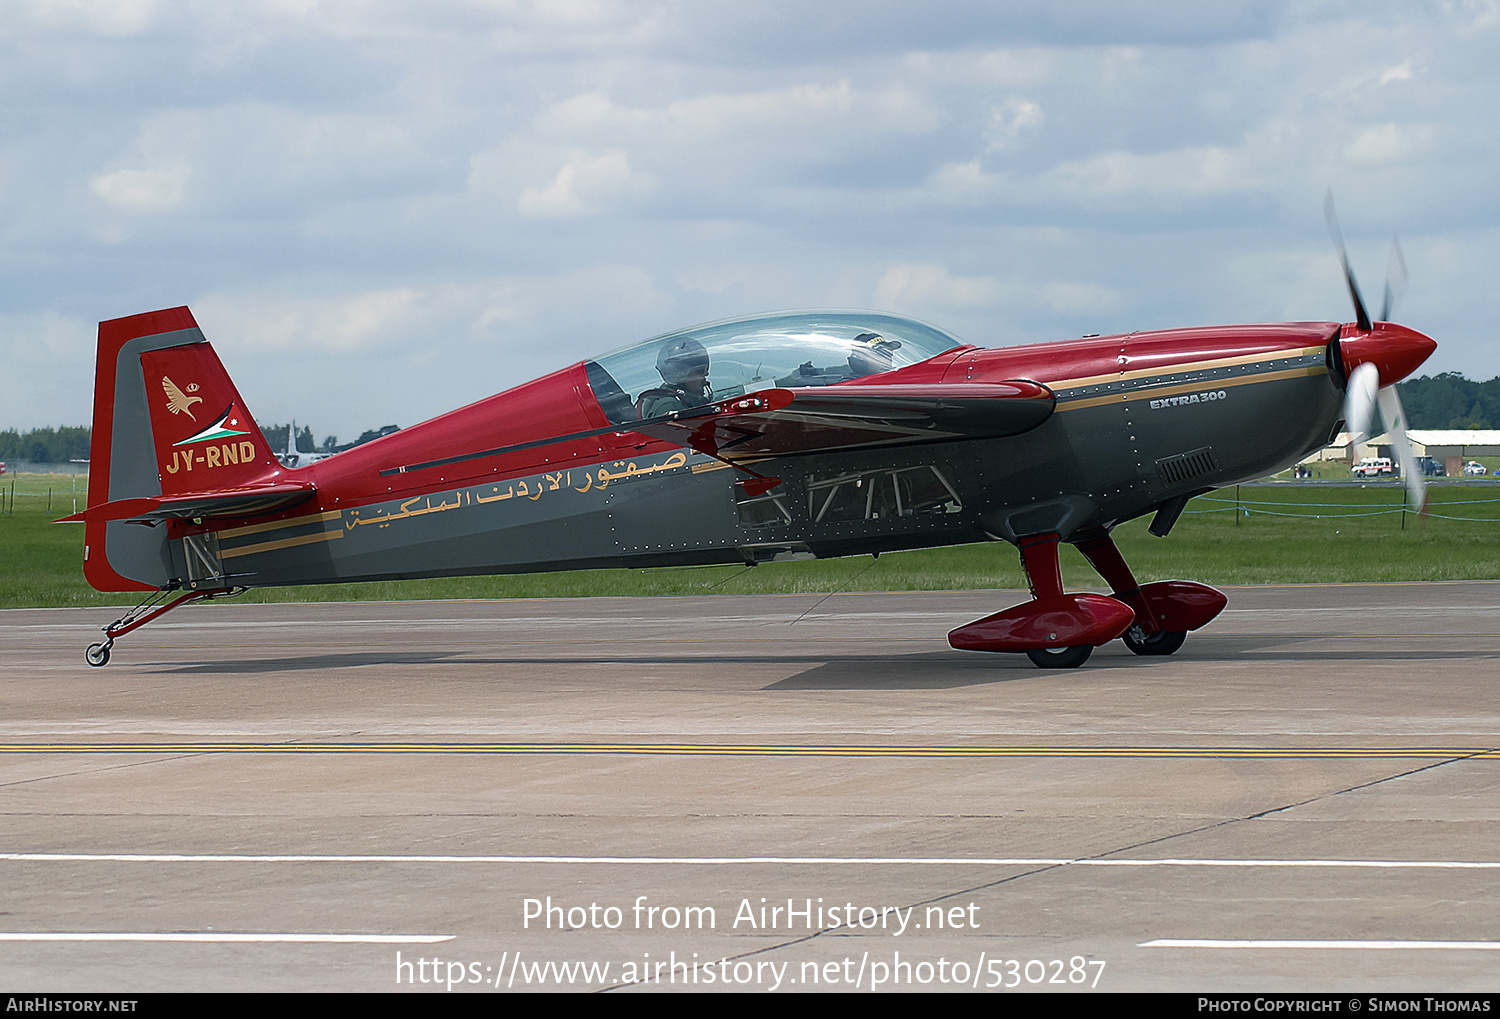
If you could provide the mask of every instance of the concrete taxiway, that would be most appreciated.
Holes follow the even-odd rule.
[[[108,668],[87,668],[82,654],[109,609],[0,611],[0,985],[15,991],[575,989],[841,989],[1497,991],[1500,978],[1500,583],[1232,588],[1229,609],[1170,659],[1136,658],[1116,641],[1076,671],[1038,671],[1022,656],[967,654],[946,647],[947,629],[1022,599],[1017,591],[784,596],[188,607],[120,641]]]

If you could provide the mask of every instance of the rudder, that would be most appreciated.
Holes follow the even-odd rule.
[[[186,306],[99,323],[88,506],[129,499],[240,488],[272,477],[280,466],[225,370]],[[161,587],[182,570],[174,567],[167,527],[91,519],[86,522],[84,572],[91,586],[102,591],[150,590]]]

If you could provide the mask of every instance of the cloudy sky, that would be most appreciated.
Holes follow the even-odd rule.
[[[97,321],[187,303],[262,422],[305,422],[320,437],[414,422],[572,362],[682,325],[760,311],[829,306],[909,313],[987,347],[1177,325],[1353,317],[1322,217],[1323,194],[1332,186],[1368,303],[1378,306],[1393,234],[1400,236],[1412,284],[1395,317],[1440,341],[1427,370],[1500,375],[1500,59],[1500,0],[1133,0],[989,0],[982,2],[628,0],[0,0],[0,429],[88,422]]]

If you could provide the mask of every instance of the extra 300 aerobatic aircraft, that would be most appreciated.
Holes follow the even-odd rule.
[[[1222,593],[1186,580],[1138,585],[1109,535],[1119,522],[1154,513],[1151,532],[1165,537],[1192,496],[1281,470],[1330,442],[1343,420],[1369,422],[1377,399],[1398,442],[1403,436],[1393,385],[1424,361],[1437,345],[1419,332],[1367,316],[1345,262],[1358,320],[1177,329],[983,350],[917,321],[874,312],[779,313],[709,324],[646,340],[300,468],[283,467],[186,307],[102,322],[99,334],[88,509],[71,518],[86,521],[85,575],[98,590],[153,592],[87,650],[90,664],[105,665],[115,639],[182,603],[258,586],[590,568],[762,562],[781,558],[842,556],[999,539],[1018,545],[1034,598],[951,632],[956,649],[1026,653],[1042,667],[1071,667],[1117,636],[1139,655],[1170,654],[1225,606]],[[1075,544],[1111,586],[1111,596],[1064,593],[1057,560],[1060,541]],[[1408,450],[1404,474],[1420,487]]]

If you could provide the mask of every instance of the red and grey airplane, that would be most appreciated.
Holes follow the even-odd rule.
[[[1018,546],[1034,597],[948,634],[955,649],[1025,653],[1041,667],[1077,667],[1097,646],[1119,637],[1138,655],[1169,655],[1227,603],[1219,590],[1185,580],[1138,584],[1110,536],[1117,524],[1152,513],[1151,533],[1165,537],[1192,497],[1281,470],[1331,442],[1346,419],[1363,431],[1378,400],[1393,433],[1404,434],[1393,385],[1427,359],[1437,344],[1413,329],[1369,318],[1345,265],[1358,320],[1185,328],[982,350],[924,323],[877,312],[772,313],[699,326],[636,343],[300,468],[283,467],[186,307],[102,322],[99,331],[88,509],[70,518],[85,521],[84,575],[98,591],[151,593],[86,652],[91,665],[104,665],[117,638],[185,602],[262,586],[597,568],[764,562],[790,558],[845,556],[1000,539]],[[1064,592],[1057,561],[1060,542],[1075,544],[1110,586],[1111,595]],[[1420,472],[1403,464],[1409,485],[1420,486]]]

